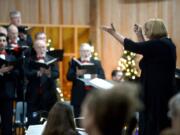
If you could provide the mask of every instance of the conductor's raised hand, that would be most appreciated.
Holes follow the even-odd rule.
[[[136,24],[134,24],[134,32],[135,32],[138,39],[138,41],[142,42],[146,40],[145,39],[142,32],[142,27],[140,25]]]
[[[122,44],[124,44],[124,39],[125,39],[123,35],[117,32],[113,24],[110,25],[112,26],[102,26],[101,29],[102,30],[109,33],[110,34]]]
[[[114,32],[115,32],[115,28],[113,24],[110,25],[112,26],[101,26],[101,30],[102,30],[111,34]]]
[[[138,35],[142,35],[142,27],[140,25],[136,24],[134,24],[134,32]]]

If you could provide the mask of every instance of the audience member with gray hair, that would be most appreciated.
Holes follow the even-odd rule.
[[[180,93],[177,94],[170,99],[169,104],[169,110],[168,115],[171,119],[172,129],[175,135],[180,135]]]

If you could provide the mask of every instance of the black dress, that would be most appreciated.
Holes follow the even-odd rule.
[[[140,77],[143,89],[142,94],[142,99],[145,107],[142,113],[140,113],[140,128],[141,134],[146,135],[159,135],[160,131],[170,125],[170,124],[169,120],[167,116],[168,106],[168,102],[169,100],[175,92],[174,83],[174,79],[176,64],[176,48],[171,39],[167,38],[163,38],[161,39],[156,39],[148,41],[136,43],[128,39],[124,39],[124,45],[125,49],[136,53],[142,54],[143,56],[142,60],[140,62],[141,73],[141,77]]]

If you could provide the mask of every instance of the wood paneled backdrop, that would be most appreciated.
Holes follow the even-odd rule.
[[[143,24],[147,19],[157,17],[164,19],[166,25],[168,29],[170,36],[176,44],[177,48],[177,55],[178,57],[176,66],[180,68],[180,10],[180,0],[0,0],[0,23],[8,23],[8,15],[9,11],[14,10],[18,10],[22,12],[22,18],[24,24],[53,24],[57,25],[61,24],[72,25],[91,25],[90,35],[90,39],[95,46],[96,51],[98,51],[101,60],[105,70],[107,78],[110,78],[110,73],[113,68],[116,68],[119,59],[122,54],[122,49],[118,42],[106,33],[102,33],[99,28],[102,25],[109,25],[112,21],[115,26],[121,33],[130,38],[136,40],[135,34],[133,32],[133,27],[134,23]]]

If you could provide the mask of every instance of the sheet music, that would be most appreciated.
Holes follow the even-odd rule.
[[[46,124],[46,122],[44,122],[44,124],[35,125],[31,125],[29,126],[27,132],[26,130],[26,135],[42,135],[43,132]]]
[[[114,84],[113,84],[106,80],[98,78],[90,79],[77,78],[80,80],[84,82],[86,86],[87,85],[90,85],[96,88],[106,89],[105,90],[112,88],[113,86],[114,88]]]
[[[111,87],[115,86],[111,83],[103,79],[97,78],[95,78],[89,81],[91,84],[94,84],[92,85],[98,88],[107,89],[113,88]]]

